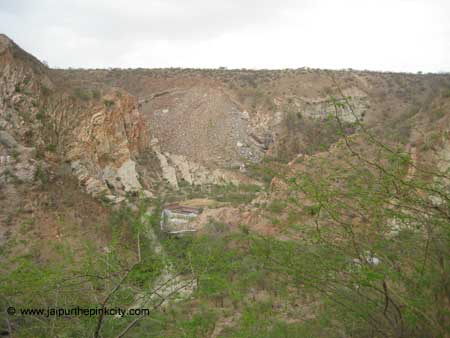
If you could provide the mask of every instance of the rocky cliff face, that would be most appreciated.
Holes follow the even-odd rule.
[[[328,120],[336,111],[328,98],[346,96],[351,101],[353,109],[339,108],[337,113],[349,134],[357,129],[357,120],[386,131],[401,131],[405,143],[411,142],[410,134],[419,105],[427,111],[433,111],[433,99],[450,86],[450,77],[443,75],[386,74],[363,72],[331,72],[307,69],[278,71],[220,70],[51,70],[22,50],[5,36],[0,35],[0,161],[3,172],[11,172],[23,181],[32,182],[37,173],[54,168],[66,163],[85,191],[93,196],[106,198],[114,202],[121,202],[129,194],[141,194],[151,197],[155,186],[164,181],[174,190],[186,183],[191,185],[256,183],[246,175],[248,166],[260,162],[267,157],[287,162],[303,153],[312,154],[326,150],[339,139],[336,126]],[[337,82],[340,87],[341,93],[333,87]]]
[[[155,98],[151,101],[141,100],[120,88],[107,87],[97,91],[82,90],[76,87],[55,85],[54,73],[21,49],[5,36],[1,36],[0,61],[1,68],[0,89],[2,95],[0,99],[0,144],[2,173],[9,173],[20,180],[33,183],[38,170],[45,170],[67,163],[83,190],[95,197],[101,197],[116,203],[123,201],[127,194],[142,194],[147,197],[153,196],[147,188],[153,186],[151,180],[165,179],[173,189],[178,189],[179,183],[198,184],[217,184],[249,182],[248,178],[237,171],[226,170],[233,166],[238,169],[242,165],[241,156],[248,159],[263,155],[240,141],[247,136],[245,123],[247,116],[241,114],[235,105],[217,92],[204,93],[201,89],[182,95],[182,104],[177,107],[153,109],[162,103]],[[230,119],[222,113],[205,121],[204,116],[185,114],[194,105],[203,105],[202,114],[208,114],[212,106],[211,99],[219,106],[225,104],[231,111]],[[157,162],[150,179],[139,171],[136,164],[136,158],[146,152],[151,153]],[[223,119],[227,127],[212,124]],[[230,140],[226,134],[230,130],[232,134]],[[211,145],[204,147],[210,138]],[[199,133],[187,132],[188,128]],[[195,128],[195,124],[199,124],[202,128]],[[213,159],[219,160],[213,166]]]
[[[90,104],[84,118],[73,128],[71,141],[67,146],[66,160],[70,162],[73,171],[87,192],[95,196],[103,195],[114,201],[121,200],[120,196],[130,193],[136,193],[142,189],[136,169],[135,156],[148,145],[148,139],[144,122],[137,108],[137,100],[130,95],[120,90],[114,90],[102,96],[101,101]]]
[[[47,168],[50,162],[54,164],[68,162],[80,184],[90,194],[97,197],[103,195],[114,201],[120,201],[123,195],[143,190],[138,178],[134,157],[149,144],[145,124],[140,115],[136,98],[120,89],[110,89],[94,100],[85,103],[70,96],[66,88],[56,90],[48,70],[39,62],[24,52],[4,35],[0,38],[0,63],[1,68],[0,87],[0,134],[2,172],[6,172],[22,181],[33,183],[38,168]]]
[[[4,35],[0,35],[0,181],[7,182],[16,181],[32,183],[39,168],[47,167],[45,161],[36,158],[36,146],[42,143],[42,139],[39,134],[39,126],[36,119],[41,103],[42,90],[51,87],[51,82],[44,72],[44,67],[35,59],[19,49],[15,44]]]

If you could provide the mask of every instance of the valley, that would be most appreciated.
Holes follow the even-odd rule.
[[[278,70],[218,69],[52,69],[22,49],[7,36],[0,33],[0,297],[1,311],[0,335],[14,337],[364,337],[449,337],[450,145],[450,74],[396,73],[348,70],[290,69]],[[9,316],[3,309],[12,306],[19,308],[76,307],[150,308],[150,316],[51,318]]]

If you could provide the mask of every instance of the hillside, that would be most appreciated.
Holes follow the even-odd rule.
[[[286,69],[282,70],[172,69],[50,69],[4,35],[0,35],[0,260],[0,301],[5,306],[104,306],[109,300],[118,306],[130,307],[139,305],[153,308],[151,320],[144,318],[127,329],[133,318],[122,320],[78,317],[72,326],[64,319],[46,320],[36,329],[32,317],[7,317],[0,325],[1,334],[17,337],[43,336],[51,329],[51,336],[83,336],[104,330],[104,336],[115,336],[120,332],[137,337],[151,330],[160,337],[278,337],[448,337],[448,246],[450,142],[450,74],[387,73],[351,70]],[[161,231],[160,217],[163,207],[175,201],[200,214],[191,224],[196,233],[187,237],[171,237]],[[345,314],[328,308],[328,296],[339,288],[338,298],[365,309],[353,328]],[[423,277],[415,299],[407,281]],[[421,269],[410,262],[425,255],[420,277],[414,273]],[[361,302],[351,285],[359,285],[367,297]],[[354,259],[366,268],[345,270]],[[345,284],[343,289],[325,282],[328,277]],[[385,265],[373,264],[373,251]],[[320,227],[324,231],[323,242],[314,231]],[[82,280],[79,285],[65,283],[73,278]],[[439,306],[436,310],[428,302],[431,298]],[[309,281],[313,275],[319,286]]]

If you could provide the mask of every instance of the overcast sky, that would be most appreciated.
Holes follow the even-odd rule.
[[[230,68],[299,68],[304,66],[318,68],[345,68],[400,71],[450,71],[450,0],[231,0],[0,0],[0,32],[5,33],[23,48],[42,60],[46,60],[51,67],[81,67],[86,68],[127,67],[182,67],[213,68],[223,66]]]

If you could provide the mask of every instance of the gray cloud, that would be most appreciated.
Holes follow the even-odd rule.
[[[450,69],[450,25],[447,19],[450,15],[450,6],[446,0],[383,0],[375,1],[349,0],[339,3],[329,0],[304,1],[286,0],[230,0],[226,1],[202,0],[80,0],[76,1],[50,0],[16,0],[0,3],[0,31],[6,33],[24,48],[56,67],[82,67],[135,66],[158,67],[170,66],[203,67],[227,66],[231,67],[270,68],[312,66],[316,67],[339,68],[349,67],[374,69],[439,71]]]

